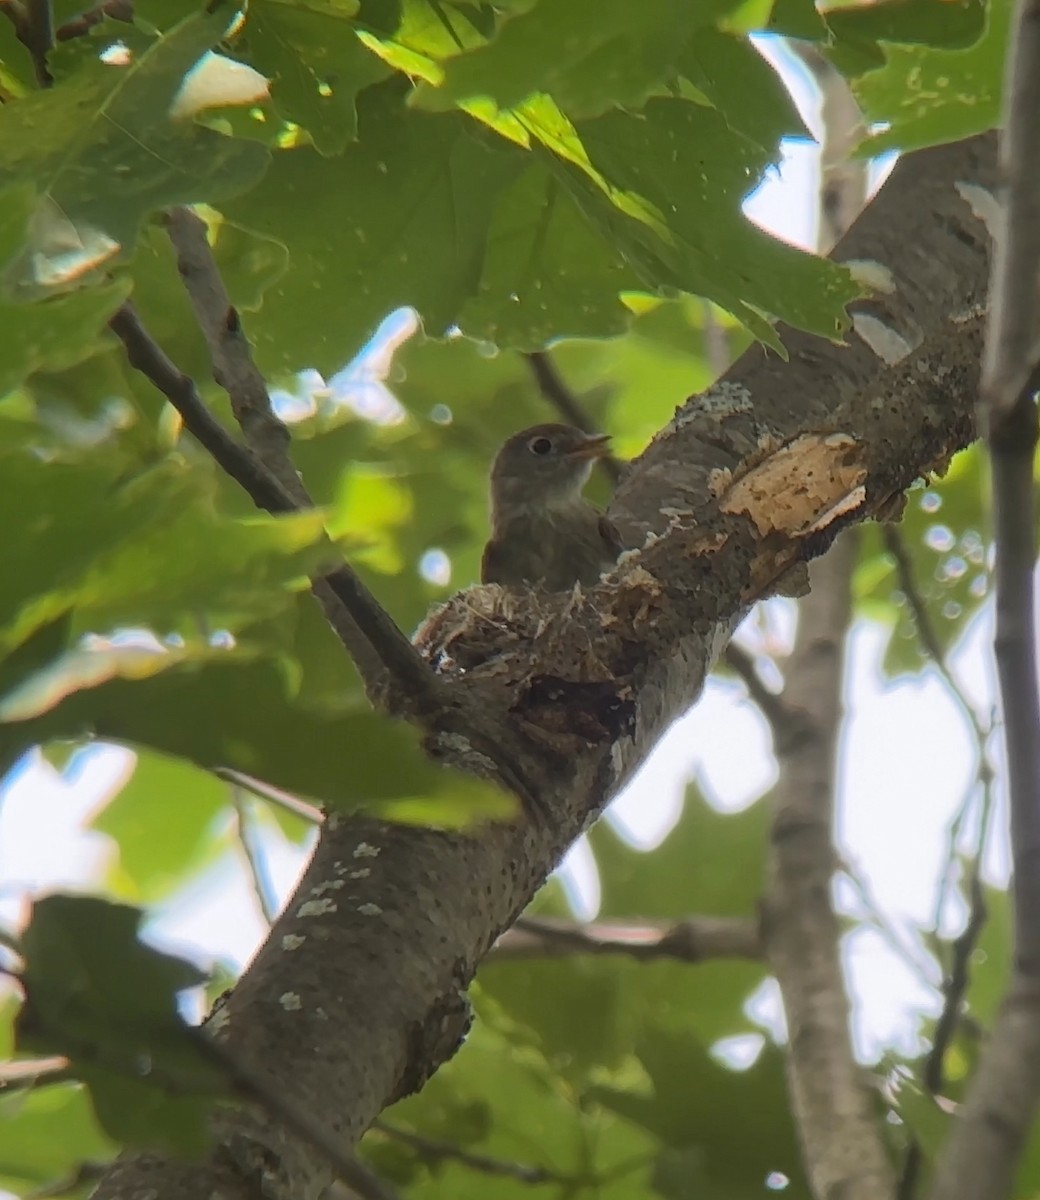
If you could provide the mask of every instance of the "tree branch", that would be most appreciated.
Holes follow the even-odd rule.
[[[912,613],[917,634],[924,648],[933,661],[953,697],[971,726],[980,760],[984,760],[990,731],[988,723],[982,719],[954,676],[917,583],[913,566],[900,532],[895,525],[884,524],[882,528],[885,548],[895,561],[900,588],[906,597]]]
[[[395,710],[425,722],[444,713],[444,695],[432,671],[349,566],[343,563],[324,574],[319,582],[322,595],[331,594],[341,609],[325,608],[336,631],[356,662],[369,690]],[[193,380],[177,368],[145,329],[134,307],[124,303],[109,324],[125,347],[129,363],[151,381],[180,414],[187,429],[211,455],[221,468],[245,490],[259,507],[273,514],[297,512],[307,497],[299,482],[292,490],[303,497],[300,503],[252,448],[241,445],[208,411]],[[268,426],[261,418],[249,419],[250,427],[269,437]],[[239,410],[249,409],[249,400],[236,399]],[[238,333],[229,331],[233,346],[238,344]],[[219,338],[208,324],[207,338]],[[392,681],[392,692],[387,691],[387,680]]]
[[[578,954],[595,955],[622,955],[644,961],[666,958],[692,964],[719,958],[759,959],[763,955],[757,922],[748,919],[705,916],[693,916],[672,922],[613,921],[582,924],[567,920],[529,917],[520,918],[497,942],[490,956],[497,959],[518,959],[568,957]]]
[[[1000,144],[1000,164],[1005,193],[995,244],[991,294],[991,314],[983,361],[983,418],[996,427],[1020,406],[1040,357],[1040,296],[1036,284],[1036,267],[1040,259],[1040,191],[1036,179],[1036,165],[1040,158],[1040,5],[1036,0],[1017,0],[1009,38],[1003,106],[1005,124]]]
[[[50,87],[53,81],[47,62],[48,56],[54,45],[54,33],[53,12],[51,0],[23,0],[17,7],[13,5],[6,6],[14,21],[17,36],[28,51],[32,60],[37,82],[41,88]]]
[[[533,1185],[552,1183],[569,1184],[573,1181],[546,1168],[530,1164],[508,1161],[470,1152],[450,1143],[433,1139],[379,1120],[372,1127],[386,1137],[400,1142],[412,1148],[420,1159],[435,1165],[447,1160],[455,1161],[480,1173],[508,1178],[524,1184]]]
[[[792,715],[781,693],[774,692],[767,687],[758,672],[753,656],[734,642],[730,642],[724,651],[723,660],[745,685],[750,698],[761,710],[773,730],[775,736],[779,741],[791,724]]]
[[[227,1040],[308,1106],[335,1114],[337,1135],[349,1148],[388,1104],[417,1089],[457,1048],[468,1023],[464,993],[481,958],[521,912],[565,851],[633,774],[668,725],[694,701],[723,644],[748,606],[791,564],[821,553],[843,524],[877,514],[923,470],[934,469],[973,436],[988,243],[983,199],[995,185],[994,140],[987,136],[906,156],[839,249],[842,258],[878,260],[891,272],[891,287],[865,304],[908,348],[897,362],[854,332],[843,346],[783,328],[789,361],[751,347],[713,389],[686,402],[624,476],[609,515],[642,551],[622,559],[617,574],[583,595],[542,596],[483,586],[456,597],[428,623],[421,645],[458,704],[508,740],[523,730],[530,746],[517,765],[535,780],[552,820],[489,824],[458,834],[383,823],[362,814],[329,818],[299,887],[223,1008]],[[221,1157],[192,1162],[153,1156],[120,1163],[106,1175],[95,1200],[124,1200],[152,1188],[164,1200],[248,1191],[259,1157],[300,1193],[318,1195],[329,1180],[324,1160],[286,1130],[262,1125],[246,1110],[231,1113]],[[443,761],[480,773],[487,753],[458,733],[429,739]],[[760,509],[747,488],[773,471]],[[783,447],[782,451],[749,461],[750,448]]]
[[[235,817],[235,835],[264,925],[270,927],[277,915],[278,907],[262,848],[255,843],[253,821],[249,808],[249,801],[243,788],[231,784],[232,805]]]
[[[999,164],[1008,190],[998,230],[991,289],[991,315],[983,361],[979,423],[986,429],[990,451],[996,551],[996,658],[1004,720],[1013,867],[1014,950],[1012,979],[958,1122],[938,1161],[933,1200],[1003,1200],[1012,1190],[1015,1171],[1040,1102],[1040,699],[1037,691],[1033,575],[1035,567],[1033,461],[1037,443],[1037,417],[1034,384],[1040,350],[1040,295],[1036,286],[1040,262],[1040,186],[1035,167],[1040,158],[1040,0],[1019,0],[1010,35]]]

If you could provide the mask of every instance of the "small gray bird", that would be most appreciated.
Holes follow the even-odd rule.
[[[624,547],[617,530],[605,515],[582,497],[582,490],[590,474],[594,460],[608,453],[609,435],[588,435],[576,428],[561,424],[540,424],[510,436],[496,456],[490,475],[491,536],[482,555],[481,580],[485,583],[541,585],[548,591],[565,591],[577,582],[591,586],[614,565]]]

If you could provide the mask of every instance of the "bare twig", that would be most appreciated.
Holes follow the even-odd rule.
[[[987,740],[991,731],[987,722],[982,719],[954,676],[918,585],[913,565],[901,533],[895,525],[887,524],[882,526],[885,548],[894,559],[900,585],[912,612],[918,637],[972,728],[980,761],[985,761]]]
[[[227,392],[235,418],[242,430],[245,443],[278,481],[299,507],[308,507],[313,504],[289,457],[290,436],[287,427],[273,412],[265,379],[255,364],[236,308],[232,305],[211,251],[205,222],[187,207],[176,207],[167,214],[167,230],[176,255],[178,270],[211,356],[214,380]]]
[[[935,1200],[1002,1200],[1011,1193],[1016,1169],[1040,1100],[1040,699],[1037,695],[1033,581],[1035,561],[1033,459],[1037,442],[1037,417],[1034,390],[1040,346],[1040,298],[1036,284],[1040,261],[1040,186],[1035,169],[1040,153],[1040,0],[1019,0],[1010,34],[1000,155],[1007,192],[998,235],[991,285],[990,320],[984,355],[979,418],[989,440],[996,549],[996,657],[1005,729],[1013,868],[1014,949],[1012,979],[958,1122],[939,1159],[933,1193]]]
[[[148,378],[180,413],[185,425],[227,474],[238,482],[258,506],[272,513],[296,512],[301,507],[252,449],[242,446],[208,411],[193,380],[177,368],[145,329],[132,305],[122,305],[109,324],[125,346],[130,364]],[[345,609],[350,621],[333,624],[354,657],[372,693],[380,694],[386,674],[394,684],[393,708],[425,719],[439,714],[443,707],[440,686],[429,667],[348,564],[342,564],[322,575],[322,582]],[[359,629],[368,649],[353,635],[353,628]]]
[[[451,1143],[432,1139],[380,1120],[374,1123],[373,1128],[387,1137],[400,1142],[415,1150],[419,1158],[434,1165],[446,1160],[455,1161],[480,1173],[508,1178],[524,1184],[534,1185],[550,1183],[571,1183],[570,1179],[541,1166],[510,1161],[473,1153]]]
[[[232,768],[219,767],[214,769],[213,774],[236,787],[278,807],[295,816],[311,824],[320,825],[325,817],[319,808],[285,791]]]
[[[790,725],[792,715],[784,701],[782,694],[774,692],[767,687],[758,672],[753,656],[736,643],[730,642],[724,651],[723,658],[726,664],[743,682],[748,692],[750,699],[756,703],[774,730],[774,734],[779,738],[786,727]]]
[[[577,397],[563,379],[547,351],[534,351],[525,356],[543,396],[568,423],[590,434],[599,432]],[[598,460],[614,485],[621,479],[623,468],[619,460],[611,455],[605,455]]]
[[[83,12],[63,23],[55,32],[55,40],[59,42],[75,39],[88,33],[90,29],[106,18],[127,22],[132,22],[134,14],[133,0],[105,0],[107,1]]]
[[[867,131],[855,97],[844,78],[813,43],[794,41],[790,46],[811,72],[820,91],[823,133],[820,158],[821,184],[816,249],[821,253],[828,253],[850,226],[867,203],[869,159],[853,153]]]
[[[934,973],[929,971],[931,960],[922,951],[921,955],[916,954],[912,944],[908,945],[902,934],[877,901],[866,878],[850,863],[846,860],[841,863],[841,870],[850,886],[854,889],[866,915],[866,921],[885,941],[889,947],[915,975],[925,988],[933,989],[937,982]]]
[[[497,941],[491,957],[501,959],[540,958],[585,955],[624,955],[642,961],[666,958],[692,963],[721,958],[759,959],[762,953],[760,934],[757,922],[750,919],[703,916],[692,916],[673,922],[612,921],[583,924],[561,919],[523,917]]]
[[[255,832],[252,815],[249,810],[249,800],[242,788],[231,786],[232,804],[235,815],[235,832],[261,916],[268,927],[273,923],[278,913],[278,906],[262,850],[254,841]]]
[[[17,36],[29,52],[38,84],[42,89],[51,86],[53,79],[46,60],[54,44],[53,8],[50,0],[24,0],[20,5],[8,7],[8,12],[13,15]]]

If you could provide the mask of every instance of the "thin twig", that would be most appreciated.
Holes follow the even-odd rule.
[[[373,1125],[373,1129],[412,1148],[422,1160],[436,1164],[446,1160],[454,1161],[484,1174],[505,1177],[524,1184],[535,1185],[550,1183],[569,1183],[573,1181],[544,1167],[505,1160],[470,1152],[451,1143],[429,1138],[378,1119]]]
[[[290,435],[286,426],[273,411],[265,378],[256,366],[237,310],[232,304],[214,259],[205,222],[187,207],[175,207],[166,216],[167,231],[176,256],[178,270],[211,356],[214,380],[227,392],[235,418],[242,430],[245,443],[299,507],[311,507],[313,503],[291,461],[289,454]]]
[[[107,0],[63,23],[55,32],[55,40],[59,42],[70,40],[83,36],[92,28],[106,18],[126,22],[132,22],[134,17],[133,0]]]
[[[692,916],[677,921],[661,922],[615,921],[584,924],[562,919],[522,917],[499,939],[491,953],[492,958],[524,959],[586,955],[623,955],[643,961],[665,958],[691,963],[723,958],[760,959],[762,952],[758,922],[752,919],[703,916]]]
[[[801,602],[797,636],[786,670],[785,703],[797,721],[790,736],[776,742],[779,778],[771,793],[773,812],[763,923],[768,962],[779,983],[789,1032],[786,1062],[790,1098],[813,1196],[818,1200],[889,1200],[895,1187],[890,1162],[853,1048],[849,1028],[849,1007],[840,953],[841,929],[830,895],[836,857],[833,842],[833,816],[836,788],[835,765],[841,726],[842,680],[851,604],[850,581],[856,554],[855,542],[845,533],[813,568],[811,594]]]
[[[218,767],[213,770],[213,774],[236,787],[280,808],[294,816],[316,826],[321,824],[324,818],[321,809],[285,791],[232,768]]]
[[[132,304],[123,304],[109,324],[125,346],[129,364],[146,376],[180,413],[186,427],[228,475],[237,481],[260,508],[275,514],[297,512],[300,506],[252,450],[241,445],[208,411],[193,380],[176,367],[143,326]],[[343,605],[353,624],[360,630],[372,653],[366,653],[354,642],[346,648],[354,654],[360,670],[372,670],[373,655],[394,684],[395,701],[404,713],[426,718],[440,713],[443,707],[442,688],[433,672],[347,564],[342,564],[322,575],[322,581]],[[365,679],[377,693],[381,681]],[[335,630],[342,635],[341,625]]]
[[[929,972],[930,958],[918,956],[912,947],[908,945],[890,917],[886,914],[874,895],[867,880],[847,859],[841,862],[841,870],[847,881],[854,889],[866,915],[867,921],[926,988],[933,989],[937,982],[933,973]]]
[[[278,906],[262,849],[255,844],[253,820],[249,810],[249,800],[241,788],[232,786],[231,791],[233,808],[235,815],[235,832],[262,918],[267,926],[272,926],[278,912]]]
[[[980,759],[985,759],[986,744],[991,731],[988,724],[984,722],[954,676],[918,585],[913,564],[901,533],[895,525],[885,524],[882,529],[886,549],[895,561],[899,583],[912,612],[918,637],[972,728]]]
[[[723,660],[744,684],[751,700],[757,704],[775,732],[790,724],[791,714],[781,695],[769,689],[759,674],[753,656],[736,643],[730,642],[724,651]]]
[[[599,432],[578,398],[564,381],[547,351],[534,351],[525,355],[527,361],[543,396],[567,422],[586,433],[593,434]],[[612,455],[604,455],[598,460],[613,484],[617,485],[622,475],[623,467],[620,461]]]
[[[20,14],[20,19],[15,19],[16,34],[31,56],[37,81],[41,88],[48,88],[54,82],[46,60],[54,44],[54,33],[53,12],[51,0],[25,0],[15,12]]]

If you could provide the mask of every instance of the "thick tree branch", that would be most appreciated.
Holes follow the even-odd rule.
[[[327,1113],[345,1147],[353,1144],[387,1104],[417,1088],[456,1048],[468,1022],[464,992],[481,958],[517,917],[570,844],[637,769],[667,725],[692,702],[740,615],[792,564],[822,552],[842,525],[883,511],[917,476],[941,463],[973,436],[988,250],[986,225],[996,173],[992,138],[984,137],[908,156],[838,249],[841,258],[877,260],[891,286],[857,309],[872,318],[842,346],[783,328],[790,361],[754,347],[707,393],[690,399],[624,476],[609,511],[641,551],[624,558],[614,575],[586,594],[540,597],[485,585],[456,598],[427,624],[421,645],[461,707],[508,737],[523,729],[532,746],[520,765],[534,780],[552,820],[491,825],[463,835],[383,824],[362,816],[329,819],[296,894],[222,1010],[227,1041],[305,1103]],[[125,1199],[151,1188],[161,1200],[243,1191],[261,1161],[276,1198],[316,1193],[328,1182],[327,1166],[281,1124],[246,1110],[231,1116],[223,1157],[196,1163],[130,1159],[103,1181],[97,1200]],[[458,731],[430,737],[432,747],[448,762],[479,771],[485,753]]]
[[[760,959],[762,954],[761,938],[757,923],[749,919],[703,916],[692,916],[672,922],[611,921],[583,924],[561,919],[522,917],[499,939],[490,955],[497,959],[517,959],[567,957],[578,955],[622,955],[644,961],[667,958],[692,964],[720,958]]]
[[[1019,0],[1010,36],[1000,160],[1006,192],[994,263],[990,321],[983,364],[980,423],[986,429],[990,451],[996,551],[996,657],[1005,730],[1013,869],[1014,950],[1012,980],[961,1115],[939,1161],[933,1193],[935,1200],[1002,1200],[1012,1192],[1015,1171],[1040,1102],[1040,698],[1037,691],[1034,592],[1035,547],[1033,462],[1037,443],[1036,376],[1040,347],[1040,184],[1035,167],[1040,158],[1040,0]]]

